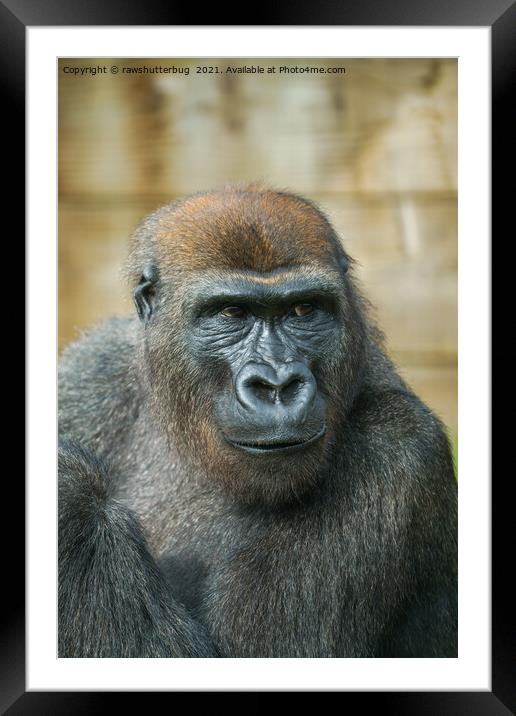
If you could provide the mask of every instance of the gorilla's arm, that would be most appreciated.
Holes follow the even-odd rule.
[[[379,656],[400,658],[407,657],[425,658],[430,657],[457,657],[457,594],[456,585],[450,584],[421,594],[401,610],[399,618],[392,628],[380,650]]]
[[[370,392],[357,411],[357,423],[370,470],[367,495],[375,494],[379,520],[387,536],[391,529],[397,568],[385,574],[384,590],[392,589],[392,603],[396,605],[385,626],[376,655],[382,657],[457,657],[457,485],[449,442],[443,425],[410,390],[391,390],[380,392]]]
[[[442,503],[449,502],[448,510],[440,510],[438,505],[427,505],[425,510],[418,511],[416,524],[412,525],[413,533],[408,539],[412,549],[412,590],[409,583],[408,594],[398,609],[396,617],[387,634],[380,656],[405,657],[457,657],[457,583],[456,526],[452,517],[456,509],[454,493],[441,495]],[[442,484],[442,492],[447,493],[446,486]],[[411,574],[410,565],[407,565],[407,574]],[[456,479],[451,474],[450,481]]]
[[[217,653],[206,632],[169,593],[164,579],[148,550],[136,519],[130,511],[111,498],[106,467],[93,453],[72,442],[63,442],[59,452],[59,657],[214,657]]]

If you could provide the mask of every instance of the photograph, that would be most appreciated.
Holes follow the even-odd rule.
[[[462,480],[458,462],[458,61],[456,57],[61,57],[57,60],[58,250],[58,658],[458,659],[457,489]]]
[[[510,233],[502,214],[512,208],[511,184],[501,179],[514,164],[511,145],[516,1],[441,7],[422,3],[297,6],[286,17],[280,7],[261,25],[213,25],[183,24],[190,10],[154,2],[32,4],[23,0],[0,0],[0,28],[6,150],[12,150],[4,199],[10,215],[26,213],[26,481],[6,479],[4,503],[26,532],[11,535],[4,572],[6,607],[0,633],[0,713],[15,716],[103,713],[128,692],[132,708],[156,708],[156,697],[170,705],[176,692],[337,692],[345,707],[401,716],[507,716],[516,706],[510,574],[511,514],[510,481],[492,467],[492,445],[511,442],[491,426],[495,295],[511,283],[491,276],[493,262]]]

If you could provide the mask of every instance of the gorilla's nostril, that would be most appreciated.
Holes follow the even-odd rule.
[[[295,377],[286,384],[279,389],[279,396],[281,401],[286,404],[295,401],[301,390],[303,386],[304,381],[299,378]]]
[[[257,378],[250,381],[247,384],[254,397],[259,400],[272,403],[279,402],[286,404],[294,402],[299,395],[305,382],[300,378],[295,376],[282,383],[278,382],[274,383],[263,378]]]
[[[258,379],[250,382],[249,387],[255,396],[260,400],[267,402],[274,402],[276,397],[276,388],[268,383]]]

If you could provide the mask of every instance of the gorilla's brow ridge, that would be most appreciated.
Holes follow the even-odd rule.
[[[202,275],[194,287],[196,297],[195,302],[197,306],[204,303],[216,303],[226,301],[233,301],[237,302],[252,299],[256,301],[273,302],[295,301],[303,298],[316,297],[336,298],[342,289],[342,279],[337,280],[338,276],[333,276],[332,272],[319,272],[313,271],[306,272],[295,270],[293,271],[283,271],[274,275],[242,272],[229,272],[224,276],[219,273]]]

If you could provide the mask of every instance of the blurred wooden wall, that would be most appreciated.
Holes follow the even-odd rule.
[[[128,236],[141,216],[181,195],[234,182],[262,179],[276,187],[292,189],[318,202],[334,223],[351,255],[358,261],[357,273],[388,339],[388,348],[406,379],[455,433],[457,416],[457,60],[197,60],[72,60],[59,60],[59,332],[61,348],[76,337],[80,330],[106,316],[134,310],[119,272],[126,255]],[[260,64],[265,67],[283,65],[346,66],[346,74],[247,75],[195,74],[196,65]],[[190,67],[190,75],[123,75],[122,66],[151,67],[156,65]],[[64,73],[64,67],[107,66],[107,74],[79,76]]]

